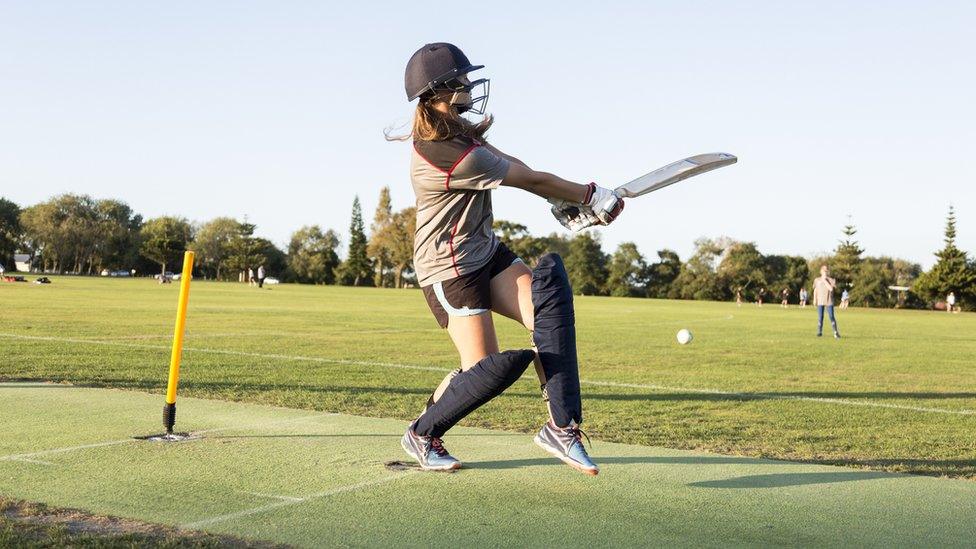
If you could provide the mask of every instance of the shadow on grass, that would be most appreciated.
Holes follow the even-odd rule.
[[[604,401],[695,401],[710,402],[787,399],[795,398],[854,399],[896,399],[919,400],[960,399],[976,399],[976,392],[930,392],[834,391],[746,392],[725,394],[690,392],[640,391],[633,388],[620,388],[621,393],[602,393],[584,392],[584,400]],[[372,386],[332,385],[293,383],[274,383],[239,381],[185,380],[180,388],[214,392],[231,390],[251,392],[286,391],[317,393],[378,393],[428,396],[433,388],[415,388],[395,386]],[[0,383],[12,383],[4,388],[36,387],[67,388],[77,387],[134,389],[144,391],[162,390],[165,386],[165,380],[155,380],[112,378],[90,379],[82,381],[69,378],[57,378],[52,381],[21,378],[0,379]],[[510,390],[505,392],[506,396],[539,400],[539,392]]]
[[[784,487],[820,484],[827,484],[887,478],[900,478],[896,474],[872,471],[839,471],[835,472],[776,473],[772,474],[750,475],[726,479],[689,483],[688,486],[702,488],[746,489],[765,488],[780,488]]]

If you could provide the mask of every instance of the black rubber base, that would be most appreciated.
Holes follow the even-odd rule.
[[[176,406],[175,402],[171,404],[169,403],[165,403],[163,410],[163,425],[166,430],[166,433],[171,434],[173,433],[173,428],[175,424],[176,416]]]
[[[178,433],[161,433],[149,435],[132,437],[135,439],[159,442],[181,442],[200,439],[202,437],[186,432],[182,432]]]

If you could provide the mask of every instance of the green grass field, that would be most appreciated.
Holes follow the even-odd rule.
[[[568,494],[576,504],[619,506],[620,512],[565,532],[572,545],[612,540],[622,544],[888,544],[907,541],[966,544],[973,537],[976,445],[971,435],[976,419],[976,315],[855,309],[837,312],[843,339],[815,338],[815,311],[712,303],[581,297],[576,300],[586,429],[595,441],[594,455],[605,465],[602,476],[590,480],[541,455],[526,436],[546,419],[536,381],[528,377],[463,423],[475,436],[446,437],[447,445],[473,468],[451,476],[384,471],[382,460],[403,459],[394,434],[419,410],[432,388],[457,361],[446,333],[436,327],[418,291],[282,285],[265,291],[234,284],[195,281],[191,296],[180,396],[213,399],[184,401],[177,426],[194,430],[237,426],[254,435],[237,415],[304,415],[301,410],[375,417],[323,416],[322,425],[271,429],[275,438],[205,439],[160,450],[137,444],[58,454],[53,466],[0,460],[0,495],[175,525],[194,525],[211,509],[249,508],[238,492],[263,490],[295,499],[392,475],[410,475],[404,480],[287,507],[251,521],[203,524],[205,530],[314,546],[312,516],[336,527],[354,528],[322,507],[351,506],[372,529],[340,544],[430,542],[403,538],[398,525],[418,525],[415,510],[406,505],[440,490],[472,520],[467,504],[485,509],[485,535],[469,538],[477,545],[517,542],[490,526],[524,521],[525,543],[546,541],[528,523],[548,508],[579,514],[583,510],[534,494]],[[83,389],[4,388],[0,429],[22,435],[0,439],[0,452],[7,457],[124,438],[158,427],[178,287],[149,281],[58,277],[52,285],[0,284],[2,380],[52,381],[129,390],[85,393]],[[179,486],[159,500],[147,496],[167,474],[145,456],[156,455],[170,467],[200,457],[209,466],[179,470]],[[921,508],[942,512],[904,529],[879,528],[884,517]],[[497,320],[503,349],[527,346],[527,334],[508,320]],[[693,344],[679,347],[673,336],[683,326],[695,332]],[[955,477],[961,481],[881,474],[864,469]],[[90,394],[92,417],[76,402],[68,395]],[[49,488],[24,486],[40,469]],[[477,466],[499,462],[510,451],[520,466]],[[242,462],[249,473],[220,476]],[[63,482],[68,470],[80,472],[78,483]],[[350,430],[366,437],[334,440]],[[806,464],[758,461],[752,458],[798,461]],[[17,431],[33,421],[37,430]]]

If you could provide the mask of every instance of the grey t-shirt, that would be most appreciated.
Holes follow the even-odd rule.
[[[833,285],[828,278],[822,276],[815,279],[813,286],[814,301],[813,306],[833,306]]]
[[[478,142],[468,138],[457,137],[446,141],[415,141],[411,165],[411,180],[416,197],[417,223],[414,245],[414,262],[420,286],[426,286],[461,276],[474,271],[488,263],[498,246],[498,240],[492,229],[491,190],[498,187],[508,172],[509,162],[493,153]]]

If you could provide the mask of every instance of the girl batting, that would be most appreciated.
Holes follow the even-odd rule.
[[[493,234],[491,192],[501,186],[517,188],[551,200],[553,215],[565,226],[574,230],[611,223],[623,209],[623,201],[609,190],[592,183],[584,186],[532,168],[487,143],[485,135],[494,120],[488,115],[474,123],[460,116],[464,113],[484,115],[488,94],[488,79],[471,80],[468,75],[484,66],[471,64],[459,47],[445,43],[428,44],[413,54],[406,67],[405,86],[408,100],[418,99],[412,130],[413,151],[410,175],[416,197],[417,221],[414,248],[415,269],[429,307],[440,326],[446,329],[460,356],[460,366],[438,385],[421,416],[409,425],[401,441],[404,450],[428,470],[458,469],[462,464],[445,449],[441,438],[456,422],[506,389],[534,362],[551,415],[534,440],[542,448],[577,469],[595,476],[599,468],[589,459],[581,440],[582,405],[580,395],[571,286],[559,255],[547,254],[532,271]],[[516,320],[532,332],[535,349],[500,352],[491,312]]]

